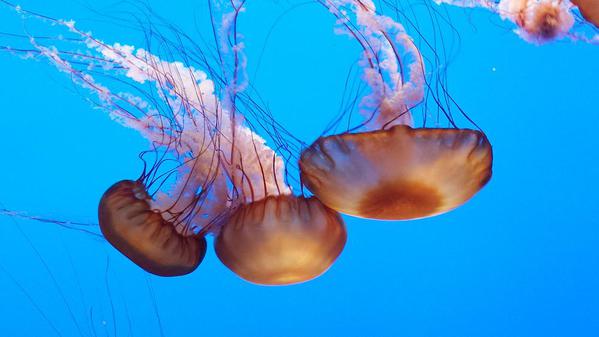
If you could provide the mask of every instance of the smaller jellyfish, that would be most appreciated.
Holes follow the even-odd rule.
[[[507,19],[513,22],[519,27],[517,31],[525,40],[537,43],[541,43],[565,36],[572,28],[575,22],[574,17],[571,11],[571,5],[568,1],[564,0],[502,0],[499,4],[497,9],[503,19]]]
[[[224,155],[225,170],[231,186],[229,197],[228,215],[210,231],[215,235],[215,252],[221,262],[237,275],[249,282],[264,285],[287,285],[308,281],[326,272],[341,253],[346,241],[346,228],[338,213],[325,206],[316,198],[309,198],[293,195],[292,188],[285,182],[285,166],[283,160],[263,144],[264,140],[243,125],[237,125],[236,132],[227,137],[230,141],[221,143],[221,151]],[[233,120],[239,120],[239,115]]]
[[[249,132],[238,132],[232,144],[231,165],[227,170],[232,185],[230,213],[213,231],[215,235],[215,250],[218,257],[228,268],[242,278],[250,282],[263,285],[285,285],[308,281],[324,273],[333,263],[341,253],[346,241],[346,232],[344,224],[338,213],[326,207],[317,199],[293,195],[290,187],[285,183],[284,174],[285,169],[282,160],[271,151],[255,151],[256,134],[250,139],[246,138]]]
[[[500,15],[501,19],[513,22],[518,27],[514,30],[520,37],[529,42],[536,44],[541,44],[563,38],[592,43],[599,43],[599,34],[593,29],[588,29],[591,24],[598,27],[599,17],[597,9],[599,6],[595,0],[586,1],[554,0],[502,0],[498,1],[478,0],[434,0],[438,4],[444,3],[461,7],[483,7]],[[576,6],[577,6],[585,20],[576,15]]]
[[[230,194],[230,213],[213,232],[216,236],[215,249],[218,258],[233,272],[247,281],[263,285],[285,285],[306,282],[326,272],[341,253],[346,243],[346,231],[344,223],[338,213],[326,207],[317,199],[294,195],[285,178],[285,165],[281,158],[265,145],[265,141],[239,121],[245,116],[237,113],[236,96],[245,86],[241,77],[244,69],[238,69],[239,62],[233,62],[230,73],[230,80],[226,91],[230,94],[225,97],[225,106],[229,107],[229,121],[225,123],[225,130],[229,128],[234,130],[220,145],[224,158],[225,168],[232,190]],[[243,10],[244,1],[232,1],[233,10],[231,14],[225,14],[221,29],[225,32],[222,47],[225,54],[230,51],[232,60],[245,59],[241,52],[243,45],[235,27],[237,14]]]
[[[271,197],[240,206],[223,227],[217,237],[215,243],[215,250],[220,260],[230,269],[249,282],[265,285],[284,285],[308,281],[324,273],[333,263],[343,250],[347,236],[343,222],[338,213],[325,206],[317,199],[283,195],[275,197]]]
[[[101,199],[98,212],[100,228],[105,238],[118,250],[136,264],[150,273],[162,276],[178,276],[190,273],[196,269],[203,259],[206,252],[206,241],[203,236],[185,235],[177,232],[174,225],[163,218],[160,213],[152,209],[149,201],[151,198],[147,193],[145,186],[139,181],[124,180],[117,183],[108,189]]]
[[[364,48],[364,77],[373,92],[363,100],[363,105],[372,109],[365,109],[366,121],[360,126],[367,131],[321,137],[302,153],[299,164],[303,183],[326,205],[340,212],[359,217],[387,220],[405,220],[428,217],[450,211],[467,201],[485,185],[491,177],[492,157],[491,146],[484,134],[476,130],[449,128],[411,128],[412,120],[411,109],[423,100],[425,83],[422,56],[402,26],[388,17],[378,15],[372,1],[358,1],[340,0],[329,3],[329,9]],[[349,21],[347,6],[355,13],[356,26]]]

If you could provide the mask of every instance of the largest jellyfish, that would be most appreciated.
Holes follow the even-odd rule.
[[[367,0],[352,1],[344,0],[335,0],[323,2],[337,18],[343,33],[348,34],[359,42],[363,49],[362,66],[364,70],[363,76],[372,91],[362,101],[364,120],[358,127],[341,134],[320,138],[301,154],[300,164],[302,179],[306,186],[328,206],[340,212],[360,217],[388,220],[407,220],[432,216],[452,210],[467,201],[490,180],[492,167],[492,152],[490,143],[481,131],[455,128],[455,122],[450,118],[452,128],[412,128],[412,110],[423,101],[426,81],[425,66],[421,54],[402,26],[388,17],[377,14],[374,2]]]

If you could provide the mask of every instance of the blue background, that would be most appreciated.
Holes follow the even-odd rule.
[[[484,10],[446,9],[459,35],[448,70],[449,87],[454,98],[486,132],[495,149],[494,179],[473,200],[455,211],[430,219],[407,222],[378,222],[345,217],[350,238],[340,259],[325,275],[309,283],[286,287],[262,287],[243,282],[221,264],[211,249],[201,267],[190,276],[166,279],[148,276],[98,238],[48,224],[0,216],[0,336],[55,336],[121,336],[229,336],[233,337],[328,336],[599,336],[599,181],[599,100],[599,47],[566,41],[540,46],[528,44],[511,32],[511,27]],[[67,77],[43,61],[22,60],[14,55],[0,53],[0,99],[1,113],[0,206],[60,219],[95,222],[97,202],[107,187],[119,179],[138,177],[142,166],[136,155],[147,146],[137,134],[114,123],[102,112],[91,108]],[[304,141],[311,143],[338,109],[348,70],[360,51],[349,39],[332,34],[333,17],[316,3],[294,7],[295,1],[251,1],[239,25],[245,37],[252,78],[278,120]],[[109,42],[140,43],[142,36],[124,32],[96,16],[90,8],[109,15],[116,10],[111,0],[94,2],[25,0],[20,5],[49,15],[78,21],[80,27]],[[155,10],[190,33],[205,26],[206,6],[202,1],[148,1]],[[20,33],[24,28],[14,12],[1,8],[0,31]],[[268,35],[259,69],[255,68]]]

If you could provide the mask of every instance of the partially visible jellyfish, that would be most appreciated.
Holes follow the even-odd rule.
[[[543,0],[539,1],[519,0],[503,0],[499,4],[497,9],[503,19],[508,19],[515,23],[519,28],[517,30],[518,34],[528,41],[539,42],[543,42],[555,39],[566,35],[570,31],[574,24],[574,16],[570,10],[571,4],[567,1],[551,1]]]
[[[73,36],[55,41],[59,46],[47,45],[49,39],[28,38],[35,54],[46,58],[60,70],[71,75],[74,82],[96,94],[99,99],[98,105],[109,112],[114,120],[137,131],[151,142],[152,149],[141,156],[154,155],[154,164],[146,166],[138,180],[122,180],[110,187],[102,197],[98,210],[100,227],[106,239],[133,262],[148,272],[163,276],[176,276],[190,273],[198,267],[206,252],[205,234],[216,235],[215,247],[218,258],[236,274],[251,282],[268,285],[290,284],[307,281],[324,273],[341,253],[346,241],[346,230],[341,217],[314,197],[295,196],[286,180],[285,163],[250,126],[241,111],[248,102],[237,104],[245,87],[243,44],[235,26],[238,14],[244,10],[242,0],[220,4],[224,12],[220,28],[218,70],[210,69],[209,73],[219,77],[216,82],[208,78],[208,73],[198,70],[192,63],[211,68],[204,55],[185,54],[184,61],[165,61],[147,50],[117,43],[108,44],[78,29],[72,21],[55,20],[16,8],[25,16],[31,15],[68,29]],[[169,52],[178,50],[176,43],[163,38],[161,48],[174,44]],[[142,85],[149,85],[153,90],[144,89]]]
[[[599,4],[593,0],[588,1],[550,0],[502,0],[498,1],[478,0],[434,0],[439,4],[443,3],[463,7],[482,7],[495,12],[504,20],[512,21],[517,26],[516,33],[525,40],[536,44],[540,44],[563,38],[567,38],[594,43],[599,43],[599,33],[596,29],[599,25],[599,18],[597,10]],[[584,19],[577,15],[576,10],[577,5]],[[593,28],[589,23],[595,26]]]
[[[411,110],[423,100],[426,80],[422,56],[402,26],[388,17],[377,14],[374,3],[369,0],[338,0],[325,3],[336,17],[344,32],[359,42],[363,48],[364,77],[373,92],[363,100],[365,120],[360,126],[343,134],[321,137],[302,153],[300,161],[302,181],[324,204],[342,213],[360,217],[387,220],[404,220],[428,217],[449,211],[463,204],[482,188],[490,180],[492,167],[492,151],[490,143],[482,132],[468,129],[446,128],[411,128],[413,122]],[[363,132],[352,133],[356,128]]]
[[[585,19],[599,29],[599,2],[596,0],[572,0],[572,3],[577,6],[580,12]]]

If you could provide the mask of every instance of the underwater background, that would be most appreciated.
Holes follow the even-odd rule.
[[[448,17],[457,33],[451,41],[435,44],[449,54],[446,77],[451,95],[487,135],[494,148],[493,178],[487,186],[465,205],[449,213],[427,219],[402,222],[371,221],[344,216],[349,234],[345,250],[330,270],[312,282],[282,287],[257,286],[243,281],[223,266],[210,247],[202,265],[188,277],[155,278],[136,266],[99,238],[57,225],[10,217],[0,217],[0,336],[233,336],[237,337],[350,336],[599,336],[599,131],[599,46],[564,40],[539,46],[525,42],[512,32],[513,27],[485,10],[432,5]],[[73,85],[68,77],[43,60],[26,60],[9,53],[0,53],[1,154],[0,161],[0,207],[52,218],[95,223],[99,198],[116,180],[137,178],[143,166],[137,155],[148,145],[134,130],[123,128],[84,99],[87,93]],[[249,2],[238,26],[245,38],[249,77],[277,120],[297,137],[310,144],[339,110],[348,71],[360,56],[355,42],[333,33],[334,19],[323,7],[311,2],[262,0]],[[117,26],[109,17],[136,10],[126,2],[25,0],[19,4],[38,13],[77,21],[78,27],[106,41],[143,45],[143,34]],[[152,9],[193,36],[207,27],[207,5],[202,1],[146,1]],[[0,32],[21,33],[27,28],[13,11],[0,5]]]

